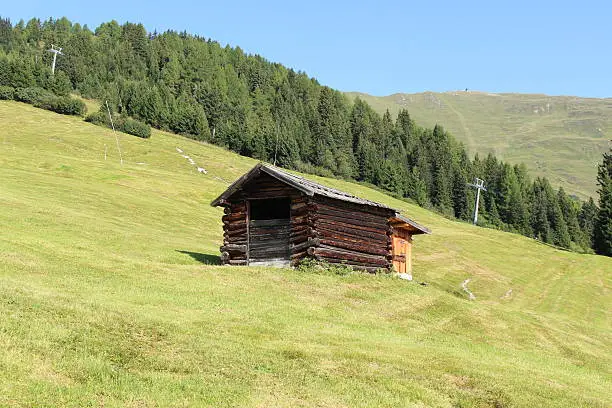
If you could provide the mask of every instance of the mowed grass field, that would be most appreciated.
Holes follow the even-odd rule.
[[[590,196],[596,198],[596,168],[604,152],[608,151],[612,137],[612,98],[604,99],[528,94],[496,94],[472,91],[455,91],[442,93],[428,92],[413,94],[397,94],[381,97],[358,93],[346,93],[351,100],[358,96],[369,103],[376,110],[382,113],[388,109],[394,116],[402,108],[407,109],[415,121],[423,126],[432,127],[436,124],[441,124],[459,140],[463,142],[472,155],[478,152],[482,156],[492,152],[499,158],[514,164],[525,162],[533,176],[546,176],[556,186],[563,186],[567,192],[584,199]]]
[[[119,134],[124,163],[121,167],[113,132],[83,122],[78,118],[58,115],[15,102],[0,102],[0,406],[141,407],[607,407],[612,406],[611,259],[560,251],[524,237],[450,221],[418,207],[357,184],[316,178],[323,183],[402,209],[406,215],[431,228],[434,234],[415,238],[414,277],[425,286],[384,275],[352,274],[347,276],[269,268],[215,266],[222,237],[221,210],[208,203],[256,162],[216,147],[155,130],[149,141]],[[202,175],[177,152],[177,146],[209,172]],[[470,301],[460,287],[465,279],[477,299]]]

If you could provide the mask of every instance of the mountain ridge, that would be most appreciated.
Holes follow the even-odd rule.
[[[533,175],[549,177],[555,185],[564,187],[567,191],[581,198],[596,195],[595,176],[597,163],[603,152],[607,151],[610,136],[612,132],[612,98],[600,98],[544,94],[492,93],[483,91],[460,90],[443,92],[397,93],[380,97],[358,92],[344,92],[351,100],[358,96],[379,112],[384,112],[388,109],[393,116],[401,109],[407,109],[413,119],[422,126],[441,125],[466,146],[470,154],[486,155],[490,152],[503,159],[516,164],[524,162]]]

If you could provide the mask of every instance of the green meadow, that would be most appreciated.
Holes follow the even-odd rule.
[[[432,235],[415,237],[413,283],[387,275],[351,274],[256,267],[225,267],[217,265],[222,236],[221,211],[208,203],[257,162],[214,146],[155,130],[150,140],[118,133],[123,162],[121,166],[115,136],[109,130],[19,103],[0,101],[0,406],[25,407],[603,407],[612,406],[611,258],[562,251],[524,237],[456,222],[364,186],[350,182],[312,177],[320,182],[402,210],[404,214],[433,229]],[[177,151],[177,147],[208,172],[202,175]],[[476,299],[471,301],[460,285],[467,279]]]
[[[415,121],[424,126],[432,127],[436,124],[441,124],[463,143],[471,154],[486,155],[491,152],[499,158],[514,164],[525,163],[533,176],[546,176],[554,186],[563,186],[566,191],[581,198],[596,197],[596,169],[603,153],[608,150],[612,132],[612,99],[583,98],[570,96],[554,96],[531,94],[496,94],[472,91],[455,91],[442,93],[428,92],[413,94],[396,94],[380,97],[354,92],[346,94],[351,100],[357,96],[366,101],[378,112],[389,111],[395,116],[400,109],[407,109]]]

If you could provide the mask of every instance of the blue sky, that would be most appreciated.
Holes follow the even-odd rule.
[[[401,92],[443,91],[467,88],[491,92],[515,92],[612,98],[612,2],[596,1],[551,2],[545,1],[380,1],[374,2],[346,1],[232,1],[127,1],[105,0],[101,1],[6,1],[0,10],[1,15],[13,21],[63,16],[92,28],[108,20],[142,22],[149,31],[184,30],[234,46],[309,74],[324,84],[343,91],[358,91],[379,95]]]

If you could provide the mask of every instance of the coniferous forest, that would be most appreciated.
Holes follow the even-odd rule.
[[[218,42],[182,32],[148,33],[141,24],[107,22],[93,30],[63,18],[13,22],[0,18],[0,99],[28,100],[28,95],[53,94],[57,98],[73,94],[108,102],[112,111],[125,118],[123,124],[134,119],[152,126],[225,147],[240,154],[308,173],[352,179],[371,184],[448,216],[468,221],[473,215],[475,191],[467,185],[475,176],[485,180],[488,191],[482,195],[479,208],[479,224],[523,234],[560,247],[612,255],[610,223],[592,199],[582,203],[552,185],[544,178],[531,179],[525,166],[506,163],[492,155],[470,158],[465,148],[439,125],[431,129],[418,126],[405,109],[394,118],[388,113],[381,116],[362,100],[349,101],[342,93],[322,85],[304,73],[268,61],[257,55],[247,55],[239,47],[221,46]],[[66,99],[52,99],[53,111],[83,114]],[[609,197],[612,170],[600,170],[599,184]],[[47,51],[52,44],[62,48],[64,55],[58,57],[55,74],[51,75],[52,54]],[[612,203],[604,202],[603,206],[609,210]]]

